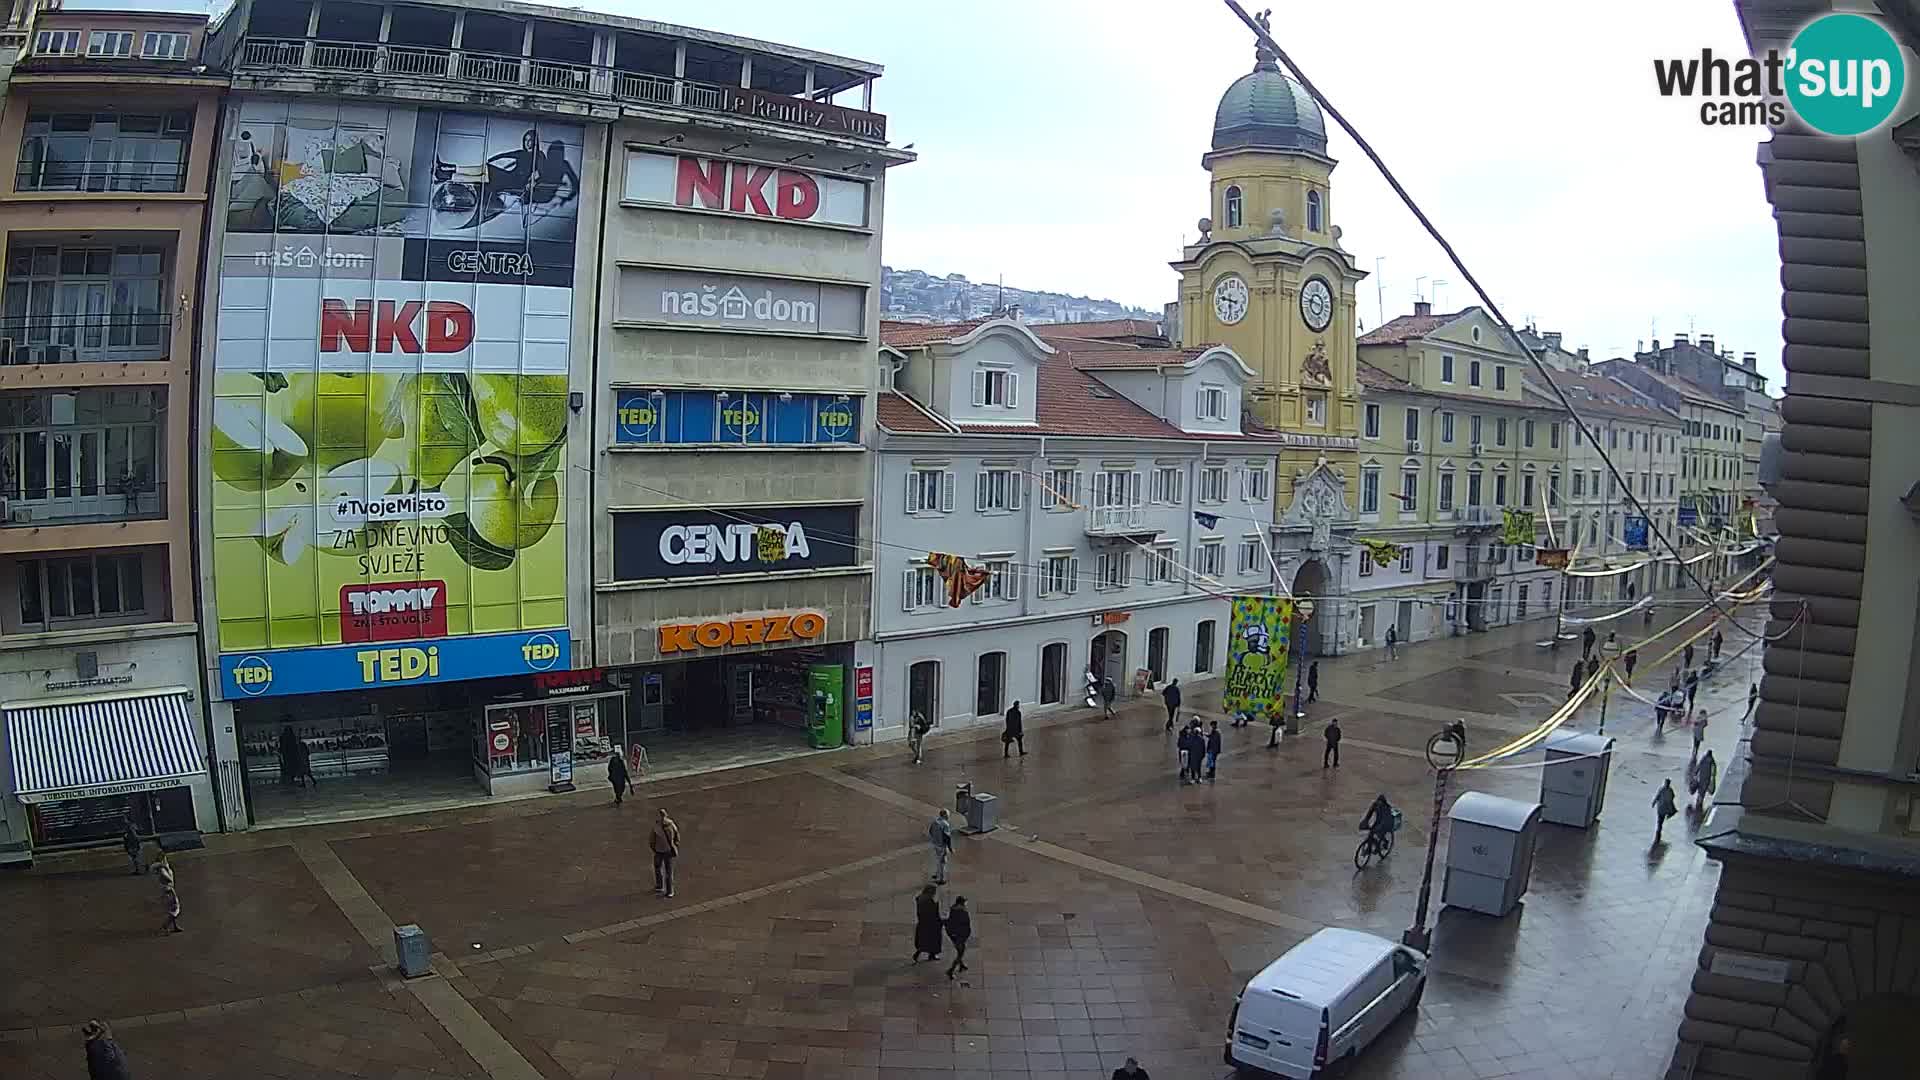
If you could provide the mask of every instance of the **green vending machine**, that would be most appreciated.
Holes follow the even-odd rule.
[[[810,665],[808,678],[809,700],[809,731],[810,745],[815,748],[831,748],[841,746],[844,740],[843,727],[844,670],[841,665]]]

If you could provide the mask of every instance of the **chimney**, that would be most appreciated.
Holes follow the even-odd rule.
[[[1681,346],[1685,346],[1689,344],[1689,336],[1686,334],[1675,334],[1674,341],[1676,347]],[[1658,348],[1656,341],[1656,352]]]
[[[1757,371],[1757,360],[1756,353],[1752,351],[1742,353],[1741,366],[1750,371]]]
[[[1414,302],[1414,316],[1431,316],[1432,312],[1432,306],[1430,301],[1419,300]]]
[[[1704,351],[1710,354],[1716,354],[1714,337],[1710,334],[1702,334],[1699,339],[1699,348]]]
[[[1661,344],[1659,338],[1652,338],[1650,352],[1657,353],[1661,351]],[[1684,336],[1680,340],[1684,343]]]
[[[1543,338],[1548,348],[1556,350],[1560,348],[1563,338],[1562,332],[1549,332],[1542,335]]]
[[[1577,354],[1583,366],[1590,363],[1590,351],[1588,347],[1581,347],[1577,350]]]

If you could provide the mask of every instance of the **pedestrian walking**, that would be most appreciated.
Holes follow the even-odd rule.
[[[955,978],[957,972],[968,970],[964,960],[971,935],[971,920],[964,895],[954,899],[947,915],[945,925],[948,938],[953,944],[956,951],[954,959],[947,972],[950,980]]]
[[[1190,724],[1182,727],[1177,738],[1180,763],[1180,777],[1183,784],[1197,779],[1199,772],[1199,759],[1204,747],[1204,738],[1199,736],[1195,728]]]
[[[1662,836],[1665,822],[1677,813],[1676,798],[1670,779],[1664,779],[1661,787],[1654,796],[1652,805],[1656,812],[1656,834],[1654,840],[1656,846],[1662,843]]]
[[[1329,720],[1324,732],[1325,748],[1323,755],[1323,769],[1330,767],[1338,767],[1340,753],[1339,749],[1342,733],[1337,718]]]
[[[943,922],[938,903],[936,885],[926,884],[915,900],[916,919],[915,926],[913,963],[919,963],[923,955],[928,959],[938,961],[941,953]]]
[[[1588,661],[1587,669],[1588,673],[1587,678],[1590,679],[1596,678],[1599,674],[1601,669],[1601,658],[1597,656]]]
[[[1316,702],[1318,698],[1318,660],[1310,662],[1307,673],[1308,693],[1307,702]]]
[[[1656,736],[1663,736],[1665,725],[1668,721],[1673,708],[1673,690],[1664,692],[1656,699],[1655,704]]]
[[[1003,746],[1003,758],[1008,756],[1014,744],[1018,743],[1020,755],[1025,757],[1023,720],[1019,703],[1016,699],[1005,713],[1005,725],[1002,736]]]
[[[285,724],[278,738],[279,768],[282,786],[289,787],[293,786],[299,774],[299,751],[302,743],[290,724]]]
[[[129,861],[131,874],[138,875],[143,872],[142,857],[143,842],[135,826],[131,810],[123,815],[122,845]]]
[[[1583,661],[1591,656],[1597,639],[1594,631],[1590,625],[1582,632]]]
[[[1631,682],[1638,658],[1637,649],[1633,649],[1628,651],[1623,658],[1626,677],[1627,681]]]
[[[1691,641],[1684,646],[1682,668],[1684,670],[1691,670],[1693,666],[1693,662],[1695,655],[1695,647]]]
[[[915,709],[910,715],[908,733],[912,762],[917,765],[923,761],[925,740],[932,727],[931,723],[923,713]]]
[[[1209,724],[1209,730],[1205,740],[1205,776],[1208,781],[1213,781],[1216,776],[1218,759],[1223,747],[1223,740],[1217,720]]]
[[[1717,787],[1717,762],[1711,749],[1707,749],[1699,758],[1693,770],[1690,783],[1694,796],[1694,808],[1696,812],[1702,811],[1706,800],[1714,793]]]
[[[1694,753],[1698,753],[1704,738],[1704,733],[1707,726],[1708,718],[1707,712],[1703,710],[1694,720],[1692,728],[1692,742]]]
[[[1583,662],[1576,660],[1572,667],[1569,687],[1568,700],[1572,701],[1579,691],[1584,682],[1585,674],[1585,666]]]
[[[1655,618],[1656,605],[1649,605],[1645,611],[1643,618],[1643,627],[1647,629],[1651,629]]]
[[[1759,696],[1759,692],[1757,682],[1752,682],[1750,686],[1747,702],[1747,708],[1746,717],[1751,717],[1756,709]]]
[[[936,884],[946,884],[946,866],[953,849],[952,829],[947,809],[941,809],[929,826],[928,835],[931,848],[932,881]]]
[[[1721,656],[1724,644],[1724,638],[1722,633],[1717,627],[1710,640],[1710,658],[1717,663]]]
[[[1689,713],[1693,710],[1697,696],[1700,678],[1697,672],[1689,670],[1685,678],[1686,702]]]
[[[311,747],[303,740],[296,739],[296,779],[303,786],[317,787],[317,778],[313,772]]]
[[[1390,625],[1387,629],[1387,660],[1397,660],[1400,656],[1400,630]]]
[[[1114,702],[1117,696],[1117,686],[1111,678],[1103,678],[1100,685],[1100,697],[1102,704],[1104,718],[1111,719],[1114,715]]]
[[[1610,630],[1604,644],[1603,653],[1607,655],[1617,655],[1618,651],[1617,632]]]
[[[663,807],[656,810],[656,820],[650,832],[650,847],[652,852],[656,884],[655,892],[667,898],[674,897],[674,862],[680,852],[681,831]]]
[[[1278,712],[1269,714],[1270,738],[1266,748],[1276,750],[1279,746],[1279,740],[1282,722],[1282,717]]]
[[[94,1019],[86,1022],[82,1029],[89,1080],[131,1080],[131,1073],[126,1057],[105,1021]]]
[[[161,885],[161,897],[165,920],[163,924],[163,932],[172,933],[182,932],[179,922],[181,907],[175,883],[175,874],[164,850],[154,868]]]
[[[1161,692],[1166,709],[1166,731],[1174,730],[1177,714],[1182,702],[1182,693],[1179,686],[1179,681],[1176,677]]]
[[[1148,1072],[1139,1066],[1135,1058],[1128,1057],[1122,1067],[1116,1069],[1112,1075],[1112,1080],[1150,1080]]]
[[[624,795],[630,785],[630,776],[622,754],[616,752],[608,758],[608,778],[613,791],[613,805],[618,806],[622,805]]]

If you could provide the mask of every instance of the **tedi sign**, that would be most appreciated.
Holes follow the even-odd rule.
[[[1786,122],[1788,107],[1810,128],[1832,136],[1849,137],[1868,133],[1886,122],[1903,97],[1906,75],[1904,58],[1892,35],[1878,22],[1861,14],[1835,13],[1812,20],[1795,35],[1787,52],[1769,50],[1761,56],[1727,59],[1703,48],[1698,57],[1656,58],[1653,62],[1657,91],[1664,97],[1699,98],[1699,119],[1707,126],[1780,126]]]

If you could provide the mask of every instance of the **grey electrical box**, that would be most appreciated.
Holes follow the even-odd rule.
[[[969,831],[979,833],[991,831],[997,827],[997,796],[982,792],[973,794],[969,802],[966,812]]]
[[[422,929],[416,923],[396,927],[394,931],[395,950],[398,969],[404,977],[411,978],[431,974],[431,948],[429,940]]]

